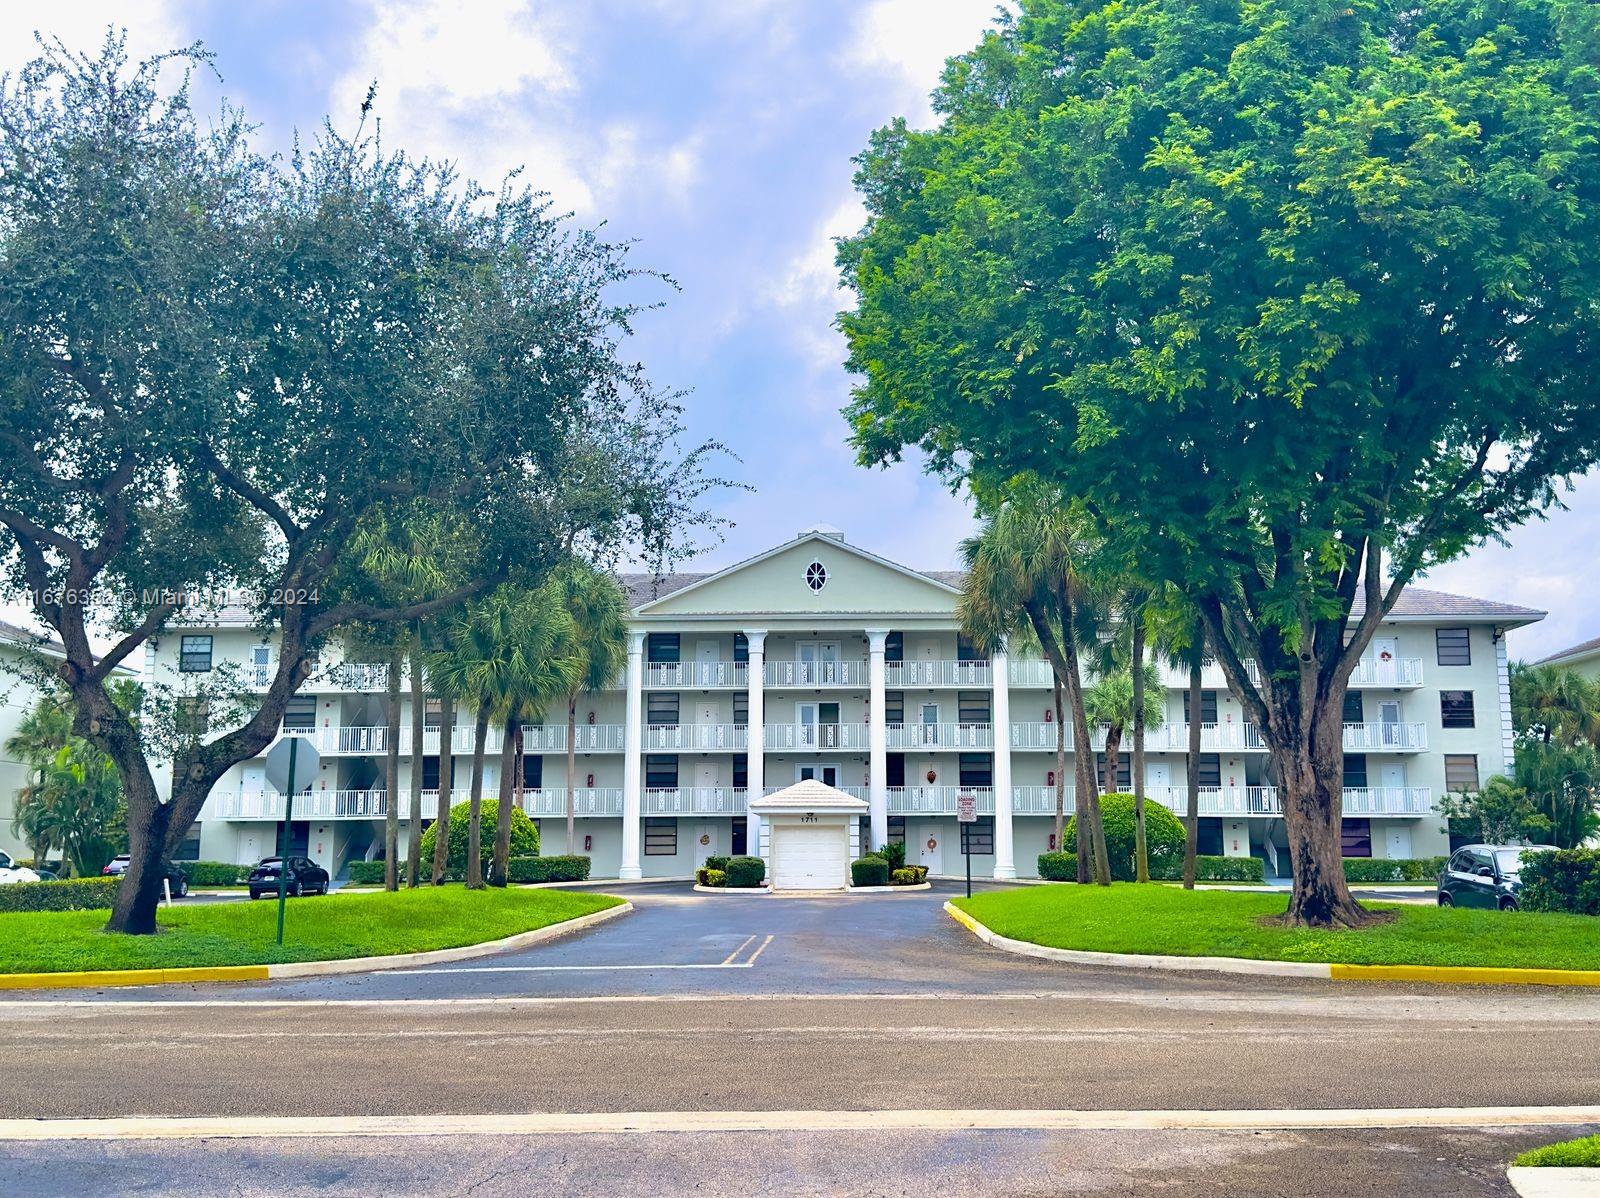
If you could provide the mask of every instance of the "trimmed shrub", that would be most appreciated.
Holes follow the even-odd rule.
[[[711,855],[706,857],[703,864],[703,868],[710,870],[726,871],[728,865],[729,857],[725,856]]]
[[[1113,879],[1131,881],[1135,877],[1134,862],[1135,838],[1134,795],[1109,793],[1101,796],[1100,801],[1109,862]],[[1147,798],[1144,804],[1148,863],[1152,877],[1168,869],[1175,859],[1180,871],[1185,844],[1185,831],[1182,823],[1169,809]],[[1072,876],[1076,877],[1076,816],[1066,823],[1063,841],[1064,852],[1075,857]]]
[[[743,856],[735,856],[727,859],[724,884],[731,888],[753,888],[761,886],[765,879],[765,861],[759,857]]]
[[[568,882],[587,880],[590,872],[590,857],[581,855],[554,855],[546,857],[511,857],[508,862],[508,881],[514,883]]]
[[[898,843],[886,843],[868,855],[874,855],[882,858],[889,864],[891,871],[906,867],[906,843],[902,841]]]
[[[455,804],[450,810],[449,822],[447,867],[452,870],[466,870],[470,819],[470,802]],[[510,858],[538,856],[540,847],[538,830],[530,818],[519,808],[513,807],[511,821]],[[498,811],[498,800],[485,798],[481,802],[480,843],[486,877],[493,851]],[[421,859],[431,864],[435,847],[438,824],[436,820],[423,834],[420,845]]]
[[[350,861],[347,867],[349,883],[359,885],[382,885],[385,878],[385,863],[381,861],[366,861]]]
[[[918,865],[907,867],[915,874],[915,881],[919,883],[926,880],[929,872],[929,867],[922,865]]]
[[[1600,917],[1600,849],[1567,849],[1526,854],[1521,861],[1519,903],[1524,910],[1562,912]]]
[[[1196,880],[1210,882],[1264,882],[1264,863],[1260,858],[1249,856],[1239,857],[1196,855]],[[1181,853],[1178,859],[1164,867],[1159,873],[1152,869],[1152,878],[1165,881],[1177,881],[1182,879],[1182,858]]]
[[[1076,853],[1058,852],[1047,852],[1039,855],[1037,860],[1039,877],[1044,880],[1076,882],[1077,874]]]
[[[724,869],[706,868],[697,872],[697,879],[701,885],[709,887],[717,887],[721,888],[727,886],[727,873]]]
[[[1344,858],[1342,864],[1347,882],[1433,882],[1447,861],[1446,856],[1410,859]]]
[[[0,885],[0,912],[31,912],[109,909],[113,906],[121,884],[120,877],[98,877],[52,881],[28,882]]]
[[[870,886],[887,886],[890,881],[890,869],[887,861],[880,856],[870,855],[856,859],[851,865],[852,885],[859,887]]]
[[[917,875],[916,870],[908,868],[891,869],[890,876],[890,885],[905,886],[918,884],[920,880]]]
[[[244,885],[253,866],[211,861],[185,861],[176,863],[185,873],[191,885],[195,887]]]

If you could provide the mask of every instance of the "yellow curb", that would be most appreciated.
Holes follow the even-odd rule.
[[[270,968],[266,965],[239,965],[231,966],[86,971],[42,973],[0,974],[0,990],[35,989],[90,988],[110,986],[133,986],[196,982],[252,981],[267,980]]]
[[[1600,987],[1600,971],[1494,967],[1450,967],[1440,966],[1331,964],[1330,975],[1335,980],[1358,981],[1411,981],[1441,984],[1505,984]]]

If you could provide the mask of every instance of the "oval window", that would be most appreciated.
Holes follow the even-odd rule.
[[[828,578],[828,573],[825,566],[821,562],[814,561],[807,566],[805,573],[806,585],[814,592],[819,592],[826,585]]]

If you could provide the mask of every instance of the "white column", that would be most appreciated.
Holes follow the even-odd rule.
[[[875,849],[888,842],[887,739],[885,715],[886,701],[886,678],[885,651],[888,629],[866,629],[869,642],[869,811],[872,843],[867,849]]]
[[[991,660],[992,682],[992,698],[991,713],[994,729],[994,760],[995,820],[994,839],[995,853],[994,878],[998,880],[1016,879],[1013,831],[1013,794],[1010,752],[1009,679],[1007,652],[1002,650],[994,653]]]
[[[643,662],[645,633],[636,631],[629,634],[626,707],[624,734],[622,841],[619,879],[641,879],[642,736],[643,718]]]
[[[748,691],[747,714],[748,721],[747,742],[747,800],[753,800],[764,795],[764,648],[765,630],[747,630],[745,634],[748,651],[747,680]],[[761,820],[759,814],[747,812],[747,855],[761,856]]]

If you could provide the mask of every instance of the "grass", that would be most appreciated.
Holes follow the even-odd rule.
[[[1545,1167],[1600,1168],[1600,1134],[1544,1146],[1521,1153],[1512,1164],[1521,1167]]]
[[[1600,970],[1600,919],[1575,915],[1454,909],[1371,902],[1369,909],[1395,912],[1394,921],[1358,930],[1312,930],[1262,926],[1260,918],[1283,913],[1288,896],[1230,891],[1189,891],[1163,886],[1116,884],[1108,888],[1063,884],[985,893],[955,903],[1001,936],[1058,948],[1110,952],[1363,964],[1398,964]]]
[[[621,899],[599,894],[517,889],[468,891],[458,885],[375,894],[301,898],[288,902],[284,946],[275,945],[277,903],[264,901],[162,908],[157,918],[162,931],[156,936],[124,936],[103,932],[107,911],[0,914],[0,973],[190,967],[337,959],[442,949],[490,941],[571,919],[619,904]]]

